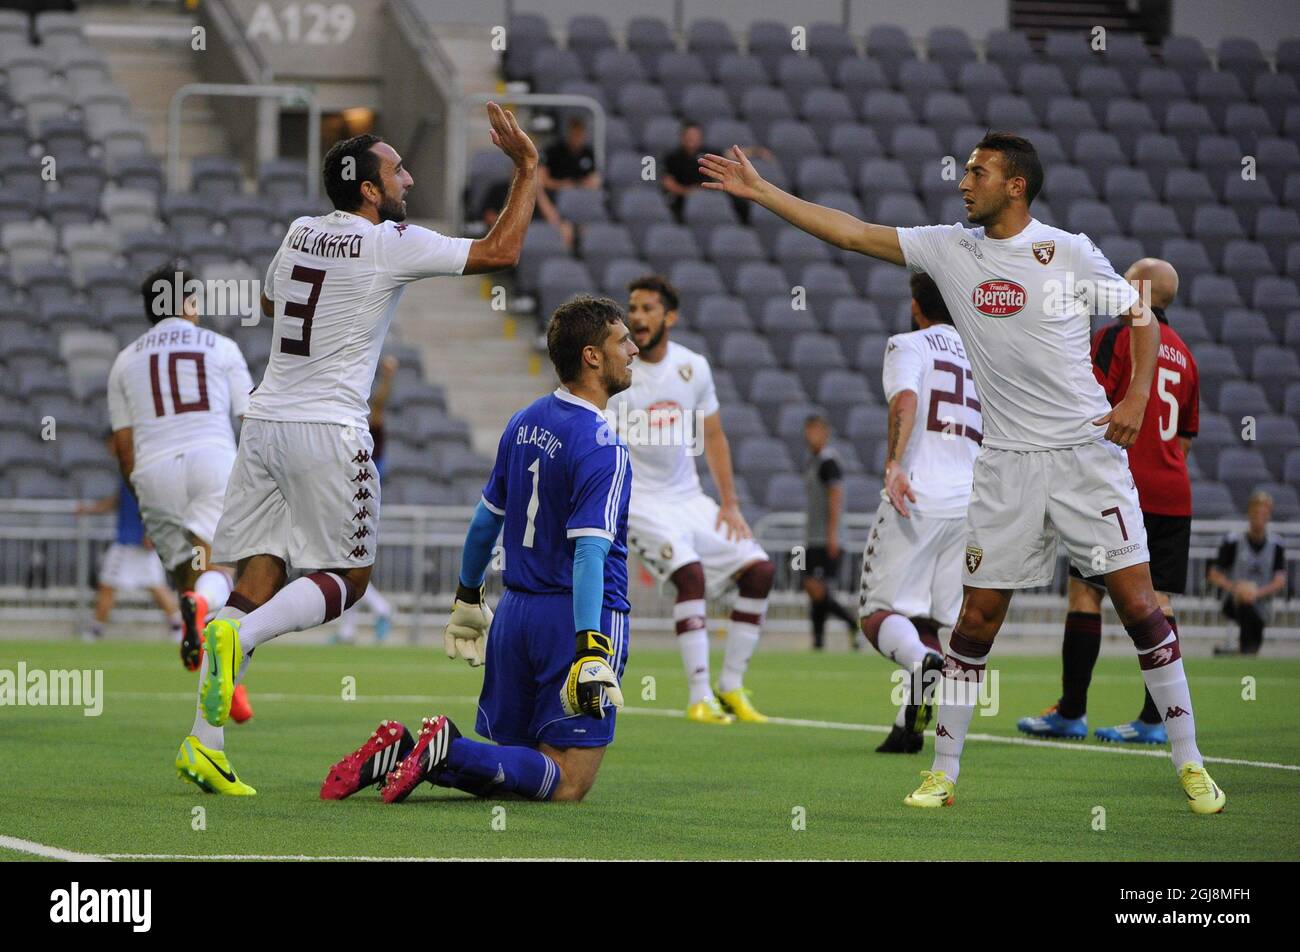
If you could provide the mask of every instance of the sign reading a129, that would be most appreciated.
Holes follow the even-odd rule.
[[[262,43],[322,46],[343,44],[351,37],[357,21],[356,13],[349,3],[294,2],[273,4],[264,0],[255,6],[247,21],[246,35],[250,40]]]

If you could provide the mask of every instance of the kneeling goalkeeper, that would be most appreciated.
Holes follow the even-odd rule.
[[[631,385],[631,361],[638,352],[616,302],[583,296],[555,310],[547,332],[548,352],[563,386],[512,416],[501,438],[495,463],[467,534],[455,602],[444,636],[447,654],[486,667],[475,730],[495,744],[469,740],[442,714],[425,718],[417,739],[396,721],[385,721],[359,749],[332,768],[321,789],[322,799],[340,799],[381,780],[384,802],[401,802],[423,781],[483,796],[513,794],[537,800],[582,800],[593,785],[606,746],[612,742],[617,709],[624,703],[618,683],[627,659],[627,512],[632,480],[628,450],[603,417],[608,398]],[[503,529],[505,591],[494,615],[482,598],[483,580],[496,538]]]

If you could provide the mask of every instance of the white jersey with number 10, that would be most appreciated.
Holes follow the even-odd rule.
[[[886,401],[906,389],[917,393],[917,408],[912,430],[901,460],[916,498],[914,510],[928,516],[951,518],[964,516],[971,492],[973,468],[982,440],[982,417],[971,368],[960,337],[951,325],[935,324],[926,329],[892,336],[888,341],[882,374]]]
[[[405,284],[434,275],[458,275],[463,272],[472,240],[449,237],[419,226],[385,222],[376,225],[358,215],[336,210],[328,215],[295,219],[267,271],[263,293],[275,306],[273,345],[265,376],[253,394],[247,416],[251,419],[339,424],[364,428],[367,424],[369,396],[385,336]]]

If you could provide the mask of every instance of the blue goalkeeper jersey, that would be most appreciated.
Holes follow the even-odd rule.
[[[571,594],[573,558],[578,537],[597,536],[611,542],[604,566],[604,608],[627,613],[627,519],[632,479],[628,449],[596,407],[561,387],[513,415],[505,428],[482,499],[492,512],[503,515],[504,581],[509,590],[538,594]]]

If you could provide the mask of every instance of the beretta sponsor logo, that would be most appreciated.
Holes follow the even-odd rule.
[[[982,282],[973,290],[972,300],[974,307],[981,313],[987,316],[998,318],[1008,317],[1018,313],[1026,306],[1027,298],[1024,288],[1014,282],[1002,279],[993,279]]]

